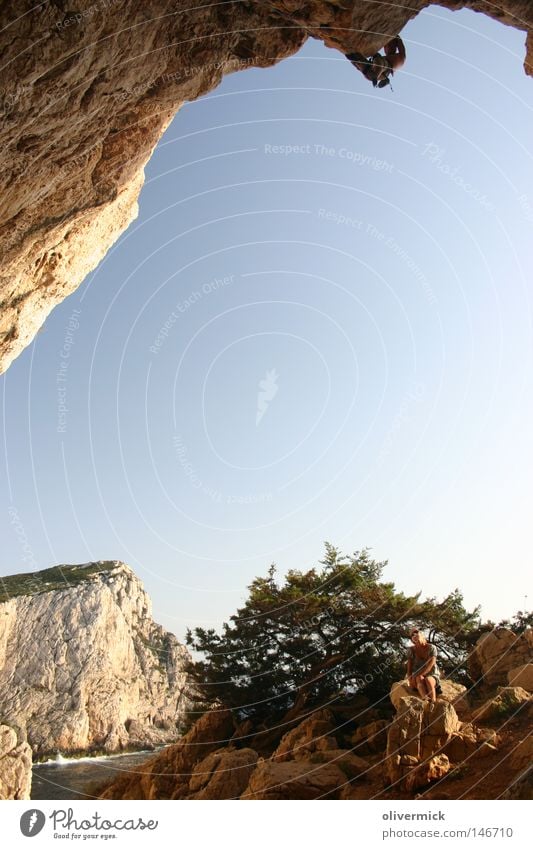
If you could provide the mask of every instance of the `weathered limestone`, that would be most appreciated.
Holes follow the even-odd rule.
[[[452,705],[444,701],[437,701],[434,705],[415,697],[408,698],[402,697],[399,703],[397,714],[389,729],[388,736],[385,767],[389,784],[400,790],[411,790],[423,786],[435,778],[443,776],[449,769],[449,761],[442,751],[451,738],[460,728],[460,722]]]
[[[318,764],[307,761],[292,761],[279,763],[269,760],[260,764],[252,775],[248,786],[241,796],[241,799],[269,800],[296,799],[300,800],[307,799],[325,798],[337,792],[347,781],[346,776],[339,767],[334,764]]]
[[[184,102],[193,100],[217,86],[225,73],[252,67],[267,67],[296,52],[310,35],[341,51],[358,50],[368,55],[379,49],[431,0],[411,0],[410,4],[373,3],[366,0],[279,0],[201,4],[181,0],[178,8],[160,0],[145,5],[134,0],[78,0],[72,10],[63,2],[36,4],[27,0],[1,5],[0,12],[3,64],[0,97],[0,256],[0,373],[29,344],[53,307],[75,290],[137,214],[137,199],[144,177],[144,167],[165,128]],[[453,9],[470,7],[527,32],[533,27],[529,0],[506,0],[505,9],[486,0],[440,1]],[[526,73],[533,73],[533,37],[527,37]]]
[[[235,729],[231,712],[227,710],[212,710],[203,715],[177,744],[169,747],[145,762],[132,773],[126,773],[101,791],[101,799],[174,799],[187,798],[189,794],[189,784],[196,765],[214,751],[219,750],[228,743]]]
[[[314,713],[284,735],[272,756],[272,760],[279,762],[293,760],[306,760],[315,752],[339,748],[332,733],[334,729],[333,718],[328,710],[321,710]]]
[[[0,603],[0,716],[26,730],[28,740],[35,754],[68,753],[91,750],[118,751],[124,748],[141,748],[176,740],[179,736],[179,727],[188,706],[184,693],[186,681],[184,666],[189,656],[185,648],[151,618],[151,602],[138,579],[129,567],[117,560],[73,567],[67,566],[21,576],[11,576],[0,581],[9,600]]]
[[[450,761],[454,763],[460,763],[467,759],[485,757],[497,751],[500,741],[498,734],[494,731],[486,729],[480,729],[476,727],[471,723],[462,723],[460,728],[450,739],[448,743],[444,746],[443,753],[446,754]]]
[[[258,759],[257,752],[249,748],[242,749],[222,749],[210,754],[195,766],[189,784],[189,798],[198,799],[238,799],[247,787],[251,776],[255,770]]]
[[[512,669],[508,673],[508,682],[510,686],[520,687],[532,693],[533,691],[533,663],[527,663]]]
[[[521,687],[499,687],[496,695],[488,699],[481,707],[477,709],[473,715],[474,721],[504,721],[522,709],[525,705],[533,700],[533,696]]]
[[[452,704],[459,715],[463,715],[469,708],[467,694],[467,688],[463,685],[443,678],[441,681],[442,694],[438,699],[443,699]],[[409,698],[416,697],[416,692],[409,687],[407,678],[393,684],[390,693],[390,698],[396,710],[398,710],[402,698]]]
[[[387,732],[389,724],[388,720],[377,720],[364,726],[358,728],[351,737],[351,741],[355,751],[359,754],[370,754],[385,751],[387,744]]]
[[[481,636],[476,644],[469,658],[469,673],[474,681],[483,678],[484,683],[488,686],[507,685],[509,681],[509,673],[517,668],[533,662],[533,632],[530,628],[518,636],[506,628],[497,628]]]
[[[30,798],[31,782],[32,756],[31,749],[20,733],[13,728],[0,723],[0,800],[22,800]]]

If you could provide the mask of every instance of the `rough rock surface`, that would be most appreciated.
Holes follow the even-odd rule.
[[[0,724],[0,800],[24,800],[30,798],[31,782],[32,756],[31,749],[21,734],[11,727]]]
[[[519,743],[514,750],[510,758],[511,766],[516,769],[524,769],[529,766],[533,765],[533,735],[530,730],[528,735],[522,740]]]
[[[389,723],[387,720],[377,720],[366,725],[359,727],[351,737],[351,741],[355,751],[361,755],[385,751],[387,744],[387,734]]]
[[[218,800],[225,799],[238,799],[247,787],[251,776],[257,766],[258,753],[248,747],[243,749],[224,749],[212,753],[198,763],[195,767],[189,783],[189,798]]]
[[[514,686],[521,687],[529,692],[533,693],[533,663],[528,663],[512,669],[508,672],[508,682],[510,686]]]
[[[396,716],[389,729],[388,736],[385,768],[389,784],[398,789],[410,791],[423,786],[434,779],[442,777],[449,769],[450,764],[447,756],[443,754],[444,747],[460,728],[460,722],[453,706],[447,701],[438,701],[433,705],[416,697],[402,697],[400,701]]]
[[[275,762],[268,760],[259,765],[252,775],[248,787],[242,795],[240,799],[257,800],[273,800],[290,799],[301,800],[323,798],[329,798],[347,783],[347,778],[343,771],[335,763],[320,764],[304,761]]]
[[[226,73],[254,66],[267,67],[296,52],[310,35],[341,51],[358,50],[370,56],[432,0],[387,4],[365,0],[264,0],[202,4],[184,0],[178,6],[165,0],[155,0],[147,5],[131,0],[78,0],[73,8],[62,2],[38,4],[24,0],[0,7],[3,64],[0,94],[0,188],[2,196],[0,226],[0,373],[29,344],[53,307],[80,285],[135,215],[145,166],[157,142],[182,103],[196,99],[216,86]],[[532,13],[530,0],[506,0],[505,9],[486,0],[441,0],[440,4],[455,9],[469,7],[528,33],[525,72],[533,73]]]
[[[174,636],[152,621],[150,600],[138,579],[129,567],[117,560],[76,566],[57,567],[32,574],[10,576],[0,581],[0,717],[26,730],[28,741],[37,755],[95,750],[116,751],[126,748],[139,748],[176,740],[187,704],[184,694],[186,676],[183,669],[189,654]]]
[[[503,721],[514,715],[531,702],[533,698],[530,693],[520,687],[499,687],[496,695],[490,698],[479,708],[474,712],[473,717],[474,721]]]
[[[203,715],[177,744],[167,748],[138,767],[135,772],[127,773],[101,790],[101,799],[174,799],[187,798],[190,792],[189,785],[196,765],[210,754],[228,743],[234,732],[234,725],[231,712],[227,710],[212,710]]]
[[[471,723],[462,723],[460,728],[457,732],[453,734],[448,743],[443,747],[443,753],[446,754],[450,761],[454,763],[460,763],[468,759],[488,756],[497,750],[500,742],[498,734],[494,731],[478,728]]]
[[[334,728],[333,718],[328,710],[321,710],[314,713],[284,735],[272,756],[272,760],[280,762],[292,760],[306,760],[315,752],[336,749],[338,748],[336,740],[332,735]]]
[[[533,661],[533,630],[529,629],[519,635],[506,628],[497,628],[481,636],[469,658],[469,673],[474,681],[483,678],[484,684],[490,687],[501,685],[506,686],[509,682],[508,675],[512,670]]]
[[[463,685],[443,678],[441,681],[442,694],[439,698],[451,703],[454,707],[457,713],[461,715],[469,709],[467,694],[467,688]],[[396,710],[398,710],[402,698],[411,698],[416,696],[416,691],[409,687],[407,679],[393,683],[390,694],[390,698]]]
[[[261,749],[262,756],[246,743],[253,736],[248,720],[239,723],[229,712],[220,709],[206,713],[179,743],[164,750],[136,770],[111,783],[101,791],[102,799],[353,799],[396,798],[421,792],[431,798],[471,798],[498,798],[516,781],[531,758],[531,738],[527,709],[520,713],[512,727],[486,728],[460,721],[452,704],[442,699],[433,707],[416,697],[401,699],[399,712],[391,723],[384,719],[377,719],[352,731],[352,720],[338,717],[335,707],[319,708],[303,717],[282,736],[279,727],[278,746],[269,750]],[[368,747],[361,758],[360,740],[365,744],[370,740],[381,741]],[[490,783],[480,791],[488,795],[475,795],[485,779],[485,772]],[[523,783],[512,792],[525,793],[528,785]],[[383,734],[387,734],[387,752],[382,753]],[[355,738],[359,742],[350,748],[342,748]],[[353,717],[361,712],[355,703],[352,707]],[[370,718],[376,712],[371,708],[367,713]]]

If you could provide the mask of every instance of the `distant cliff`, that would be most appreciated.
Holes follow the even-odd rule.
[[[152,620],[151,602],[140,581],[126,564],[118,561],[101,561],[75,566],[59,566],[36,573],[16,575],[0,579],[0,719],[22,730],[36,755],[101,750],[111,752],[161,744],[177,739],[186,708],[184,665],[189,654],[175,637]]]

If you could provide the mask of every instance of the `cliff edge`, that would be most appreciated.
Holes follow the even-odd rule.
[[[155,746],[176,740],[187,705],[185,693],[186,678],[184,666],[189,654],[175,637],[153,621],[150,600],[138,578],[127,565],[119,561],[102,561],[83,565],[59,566],[35,573],[15,575],[0,579],[0,720],[19,728],[26,736],[35,756],[97,751],[111,752]]]

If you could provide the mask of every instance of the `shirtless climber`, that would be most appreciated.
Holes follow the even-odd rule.
[[[384,47],[385,56],[378,52],[369,58],[367,58],[356,51],[345,55],[355,67],[376,87],[382,88],[390,84],[390,77],[397,70],[403,66],[406,58],[406,51],[402,40],[399,35],[388,42]]]

